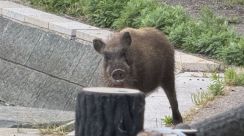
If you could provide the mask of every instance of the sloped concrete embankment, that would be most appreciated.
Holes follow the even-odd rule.
[[[75,98],[77,93],[82,87],[89,86],[96,86],[100,84],[96,77],[99,73],[99,69],[101,65],[101,58],[93,49],[90,42],[77,42],[50,32],[21,24],[2,17],[0,17],[0,100],[16,105],[32,107],[65,110],[73,110],[74,108]]]

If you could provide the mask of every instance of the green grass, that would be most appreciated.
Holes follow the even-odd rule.
[[[79,0],[26,0],[29,1],[32,5],[40,7],[50,12],[56,13],[59,14],[65,14],[77,17],[83,15],[82,2]]]
[[[231,86],[244,86],[244,73],[237,73],[233,68],[229,68],[225,70],[224,77],[225,84]]]
[[[124,1],[118,0],[83,0],[83,6],[82,8],[84,12],[84,14],[92,24],[96,25],[100,27],[111,27],[115,20],[121,16],[121,12],[124,6],[125,7],[126,5],[128,0],[122,0]]]

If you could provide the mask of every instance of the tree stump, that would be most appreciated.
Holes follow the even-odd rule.
[[[78,95],[76,105],[75,133],[75,136],[134,136],[143,129],[144,118],[145,100],[145,95],[137,90],[121,88],[84,88]]]

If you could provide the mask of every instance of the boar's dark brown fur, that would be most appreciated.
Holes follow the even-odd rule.
[[[146,94],[150,93],[160,86],[163,88],[169,100],[172,110],[173,119],[173,123],[176,124],[182,122],[182,118],[178,108],[178,104],[176,96],[175,85],[175,79],[174,70],[175,66],[174,55],[174,50],[167,39],[165,35],[161,32],[153,28],[143,28],[139,29],[127,28],[121,31],[114,34],[106,41],[99,39],[94,39],[93,43],[95,50],[104,56],[104,76],[108,83],[108,86],[113,87],[121,87],[138,89]]]

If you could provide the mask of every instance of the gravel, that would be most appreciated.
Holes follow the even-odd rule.
[[[205,106],[199,110],[198,111],[194,116],[193,114],[193,119],[191,123],[193,123],[204,120],[205,119],[215,115],[229,110],[234,107],[236,107],[244,103],[244,87],[230,87],[226,89],[226,93],[224,96],[220,96],[215,99],[215,100],[210,102]]]

